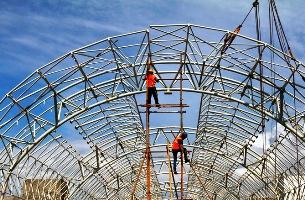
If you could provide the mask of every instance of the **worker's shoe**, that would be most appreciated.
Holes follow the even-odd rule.
[[[187,159],[186,158],[185,163],[189,163],[190,161],[191,160]]]
[[[160,108],[161,106],[158,102],[156,105],[157,108]]]
[[[174,171],[174,174],[178,174],[177,171]]]

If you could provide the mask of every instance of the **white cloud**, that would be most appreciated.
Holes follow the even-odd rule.
[[[72,140],[68,142],[70,143],[68,144],[71,144],[74,149],[78,150],[78,151],[82,156],[86,155],[93,150],[90,149],[89,143],[88,145],[85,140]]]
[[[284,133],[284,128],[282,125],[278,124],[277,123],[277,128],[275,125],[272,129],[272,131],[266,131],[265,133],[261,134],[259,134],[252,146],[251,149],[256,152],[256,153],[261,154],[263,153],[263,149],[265,146],[265,150],[269,148],[271,144],[275,141],[277,135],[278,138],[280,134]]]
[[[25,46],[33,48],[41,49],[41,41],[39,41],[39,39],[29,35],[22,35],[24,36],[16,37],[11,38],[11,41],[14,42],[18,43]]]
[[[272,137],[271,132],[265,132],[267,133],[259,134],[257,138],[253,144],[253,147],[257,149],[262,149],[264,145],[266,148],[270,147],[270,141]]]
[[[237,168],[234,172],[234,174],[235,174],[239,177],[240,177],[245,173],[247,172],[247,169],[243,167],[241,167]]]

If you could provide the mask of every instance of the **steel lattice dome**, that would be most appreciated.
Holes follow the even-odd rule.
[[[304,129],[305,87],[302,79],[305,75],[305,65],[290,55],[264,42],[239,34],[224,52],[224,35],[231,33],[226,30],[190,24],[178,25],[153,25],[148,29],[107,38],[72,51],[39,68],[7,94],[0,102],[0,170],[0,174],[2,197],[9,196],[23,197],[32,191],[26,185],[42,184],[45,189],[60,183],[60,187],[54,186],[55,190],[61,190],[67,199],[130,199],[132,190],[144,156],[145,146],[145,114],[139,105],[144,103],[146,89],[144,77],[147,69],[147,60],[151,58],[157,74],[161,79],[157,86],[160,99],[164,103],[176,102],[180,84],[174,80],[163,80],[177,77],[179,67],[183,65],[183,89],[184,99],[190,107],[186,109],[184,129],[188,134],[188,139],[185,145],[191,152],[192,166],[185,164],[184,193],[186,199],[206,199],[213,197],[220,199],[276,199],[277,197],[294,198],[297,193],[303,196],[304,184]],[[152,199],[167,199],[174,190],[168,179],[169,165],[165,151],[167,142],[171,142],[179,131],[179,126],[174,115],[151,115],[150,137],[152,165]],[[140,176],[134,195],[135,199],[146,199],[145,171]],[[89,150],[84,153],[79,150],[79,146],[71,142],[74,137],[80,137]],[[163,95],[165,91],[174,93],[170,96]],[[180,179],[176,179],[178,191]]]

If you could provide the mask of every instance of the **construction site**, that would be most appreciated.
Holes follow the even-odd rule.
[[[261,7],[259,0],[249,2],[249,9],[242,11],[244,17],[235,23],[233,31],[193,24],[151,25],[146,29],[106,38],[71,51],[64,55],[37,69],[2,98],[0,102],[0,200],[28,200],[102,200],[106,199],[120,200],[301,200],[305,198],[305,66],[294,54],[294,47],[290,45],[282,24],[275,0],[269,0],[266,7]],[[267,10],[267,17],[261,18],[260,9]],[[72,138],[78,138],[79,143],[71,142]]]

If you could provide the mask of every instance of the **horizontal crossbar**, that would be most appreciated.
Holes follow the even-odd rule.
[[[176,107],[190,107],[186,104],[141,104],[138,106],[143,107],[159,107],[163,108]]]
[[[149,113],[162,113],[160,114],[165,113],[174,113],[172,114],[179,113],[186,113],[186,111],[149,111]],[[140,113],[146,113],[146,111],[140,111]]]

